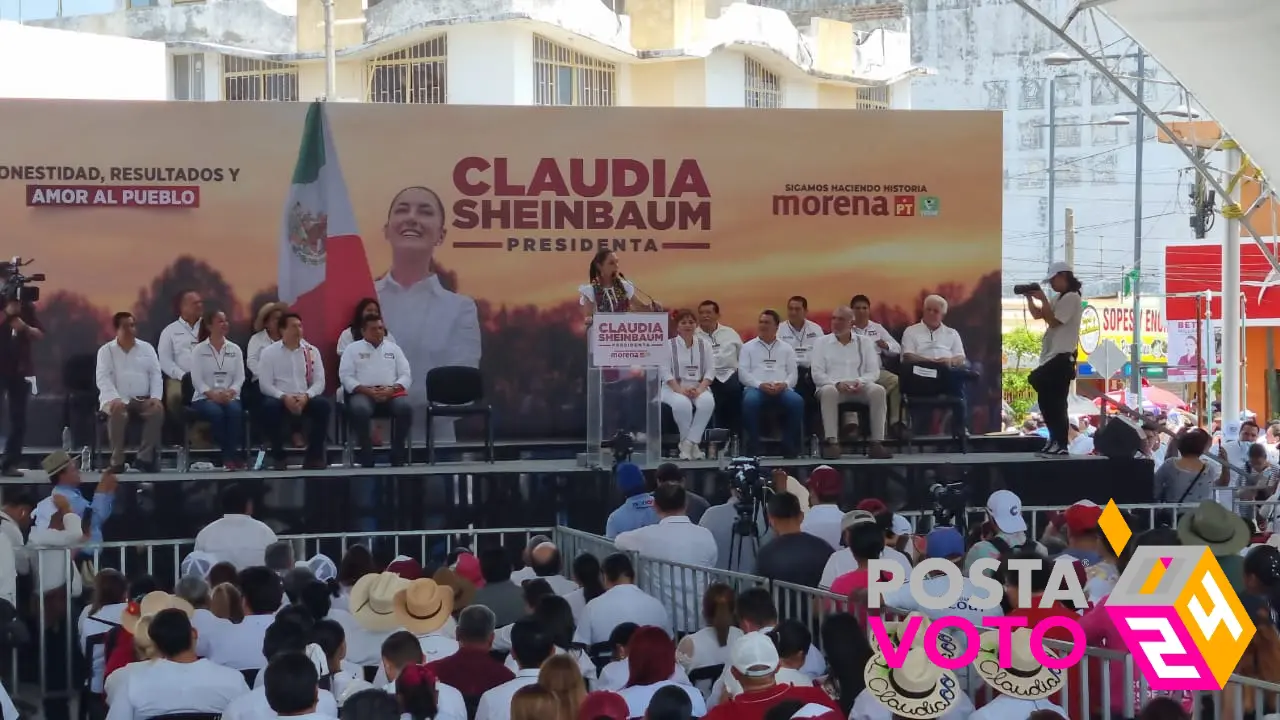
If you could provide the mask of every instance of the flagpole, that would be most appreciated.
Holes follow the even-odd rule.
[[[325,96],[327,100],[336,100],[336,54],[334,32],[335,21],[334,14],[334,0],[323,0],[324,14],[325,72]]]

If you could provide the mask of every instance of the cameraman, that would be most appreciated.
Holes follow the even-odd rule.
[[[1030,316],[1045,321],[1047,328],[1043,336],[1040,363],[1029,375],[1028,380],[1037,393],[1039,406],[1049,433],[1049,439],[1041,452],[1048,456],[1068,456],[1069,437],[1068,398],[1072,381],[1076,376],[1076,359],[1083,305],[1081,294],[1082,285],[1074,275],[1071,266],[1062,261],[1051,264],[1046,282],[1058,294],[1051,302],[1038,284],[1016,287],[1014,291],[1024,295]]]
[[[18,468],[22,455],[26,426],[26,411],[31,388],[26,378],[34,375],[34,366],[32,360],[32,343],[43,338],[43,333],[32,302],[15,299],[6,300],[4,311],[7,329],[0,328],[0,393],[7,397],[9,414],[9,428],[3,458],[0,462],[0,475],[7,477],[22,477],[22,472]]]

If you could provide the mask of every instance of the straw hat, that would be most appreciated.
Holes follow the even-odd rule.
[[[952,710],[962,694],[955,674],[934,664],[927,657],[923,647],[915,646],[909,650],[901,668],[890,668],[882,653],[877,652],[866,666],[864,676],[866,691],[893,714],[898,716],[923,719],[939,718]]]
[[[416,635],[427,635],[443,627],[450,618],[454,602],[454,592],[450,587],[438,584],[432,579],[419,579],[411,582],[405,587],[396,592],[393,599],[393,615],[398,625]]]
[[[909,623],[913,617],[921,618],[912,642],[913,647],[923,648],[927,632],[932,622],[931,617],[919,612],[911,612],[902,621],[884,624],[887,636],[891,640],[895,647],[902,642],[903,636]],[[962,650],[952,636],[945,631],[938,631],[935,651],[941,656],[948,659],[954,659],[962,655]],[[883,652],[879,647],[872,648],[879,654]]]
[[[1214,556],[1234,555],[1249,544],[1251,535],[1249,527],[1243,518],[1215,501],[1205,500],[1191,512],[1184,515],[1178,523],[1177,534],[1183,545],[1208,546]]]
[[[976,662],[977,672],[988,685],[1002,694],[1025,700],[1040,700],[1057,693],[1063,685],[1063,671],[1042,666],[1031,653],[1031,631],[1025,627],[1012,631],[1010,667],[1002,669],[998,660],[999,636],[998,631],[989,631],[981,636],[980,647]],[[1058,653],[1045,646],[1044,652],[1052,657],[1059,657]]]
[[[190,619],[194,614],[194,608],[184,599],[162,591],[154,591],[146,595],[139,601],[130,601],[121,616],[121,627],[132,635],[137,635],[136,630],[141,619],[152,617],[160,612],[170,609],[181,609]]]
[[[255,318],[252,329],[256,332],[263,330],[268,315],[277,309],[283,312],[288,310],[288,304],[281,302],[269,302],[260,307]]]
[[[349,600],[350,611],[359,625],[367,630],[375,632],[387,632],[399,629],[399,623],[394,614],[394,600],[397,593],[410,583],[394,573],[369,573],[360,578],[352,588]]]
[[[453,605],[454,609],[464,608],[472,604],[478,588],[473,582],[452,569],[448,568],[440,568],[433,576],[433,580],[439,585],[450,588],[453,593]]]

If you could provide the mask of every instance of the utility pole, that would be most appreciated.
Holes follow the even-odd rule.
[[[1142,264],[1143,178],[1144,124],[1145,116],[1139,106],[1134,119],[1135,137],[1135,171],[1133,237],[1133,279],[1132,286],[1133,328],[1130,351],[1130,366],[1129,391],[1136,396],[1141,408],[1142,394],[1141,376],[1142,344],[1142,321],[1141,288]],[[1137,75],[1135,92],[1140,101],[1145,98],[1145,53],[1140,50],[1137,54]]]
[[[1222,252],[1222,341],[1221,392],[1222,416],[1225,421],[1238,419],[1241,408],[1240,388],[1241,362],[1241,272],[1240,223],[1238,213],[1223,212],[1226,228]],[[1226,173],[1230,197],[1223,198],[1224,208],[1233,207],[1238,210],[1240,201],[1240,183],[1234,179],[1241,167],[1243,159],[1242,151],[1233,141],[1226,148]]]
[[[335,35],[335,10],[334,6],[335,0],[323,0],[324,18],[325,70],[325,76],[326,100],[332,101],[337,99],[336,84],[336,58]]]
[[[1055,211],[1056,169],[1056,112],[1057,108],[1056,97],[1056,75],[1051,75],[1048,85],[1049,98],[1048,103],[1048,129],[1049,133],[1048,162],[1048,191],[1047,214],[1048,233],[1046,248],[1046,270],[1054,262],[1055,248],[1055,230],[1056,220]]]

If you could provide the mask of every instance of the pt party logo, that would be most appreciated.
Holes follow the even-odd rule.
[[[1121,635],[1139,673],[1155,692],[1222,690],[1257,630],[1208,546],[1145,546],[1136,548],[1103,607]],[[1006,589],[990,574],[999,568],[999,560],[987,558],[972,563],[967,578],[974,590],[964,599],[965,578],[954,562],[936,558],[923,560],[911,573],[909,591],[919,606],[936,619],[927,623],[917,614],[889,629],[881,617],[870,616],[867,623],[888,667],[899,668],[911,648],[922,648],[930,662],[945,670],[958,670],[978,660],[983,663],[998,662],[1000,670],[1015,672],[1012,662],[1015,630],[1030,628],[1030,653],[1041,667],[1060,671],[1078,665],[1085,655],[1088,641],[1077,619],[1053,615],[1029,627],[1026,617],[983,616],[984,632],[998,635],[998,653],[980,655],[983,645],[979,629],[966,617],[944,614],[962,602],[980,613],[997,609]],[[1050,573],[1047,588],[1035,601],[1045,610],[1060,601],[1087,608],[1088,602],[1071,558],[1048,562]],[[878,609],[905,584],[900,566],[891,561],[871,561],[868,591],[868,608]],[[1132,534],[1113,501],[1109,501],[1098,524],[1118,556]],[[1018,607],[1032,608],[1031,574],[1045,569],[1040,560],[1011,559],[1008,567],[1016,577]],[[1071,637],[1070,648],[1064,653],[1047,652],[1043,642],[1046,632],[1062,627]],[[939,595],[926,591],[925,578],[947,577],[947,592]],[[963,651],[948,634],[964,635]]]

